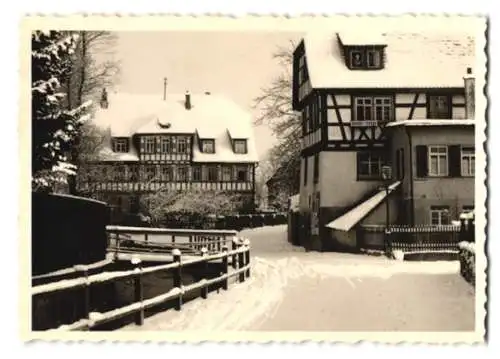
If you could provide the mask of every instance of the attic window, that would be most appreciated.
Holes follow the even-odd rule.
[[[112,142],[113,150],[114,152],[121,153],[126,153],[129,151],[128,144],[129,146],[128,138],[114,138]]]
[[[202,140],[201,141],[201,152],[204,153],[215,153],[215,140],[213,139],[204,139]]]
[[[247,141],[244,139],[238,139],[233,141],[234,143],[234,152],[238,154],[246,154],[247,152]]]
[[[357,46],[355,47],[348,47],[346,52],[348,55],[346,59],[347,60],[347,64],[350,69],[383,69],[383,48],[379,47],[367,46]]]

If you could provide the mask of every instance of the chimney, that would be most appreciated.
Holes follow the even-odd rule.
[[[185,98],[185,108],[188,110],[190,110],[192,106],[191,105],[191,97],[189,91],[186,91]]]
[[[163,98],[164,102],[166,99],[166,95],[167,83],[167,79],[165,76],[164,81]]]
[[[100,107],[104,109],[107,109],[109,104],[108,101],[108,95],[106,89],[104,88],[101,95],[100,103]]]
[[[475,111],[475,78],[472,72],[472,68],[468,67],[466,76],[464,76],[465,100],[465,115],[466,119],[474,119]]]
[[[205,90],[205,95],[210,95],[211,93],[212,92],[206,91]]]

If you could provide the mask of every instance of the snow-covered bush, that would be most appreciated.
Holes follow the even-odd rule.
[[[475,244],[468,242],[459,242],[459,252],[460,270],[461,274],[465,279],[467,281],[473,285],[475,285]]]

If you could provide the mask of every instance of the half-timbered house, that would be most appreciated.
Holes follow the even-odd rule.
[[[295,49],[293,59],[293,109],[302,115],[302,160],[300,194],[300,207],[302,226],[300,242],[312,249],[324,250],[357,248],[360,244],[356,235],[364,225],[393,223],[410,224],[446,224],[463,207],[468,208],[474,204],[474,137],[473,104],[474,82],[472,75],[475,47],[473,37],[463,34],[389,33],[379,34],[369,31],[364,36],[347,32],[317,33],[306,35]],[[382,170],[385,165],[392,169],[390,178],[383,181]]]
[[[104,89],[100,105],[94,117],[94,123],[106,133],[104,146],[100,150],[98,158],[79,179],[79,186],[82,191],[89,190],[98,194],[99,198],[105,200],[125,213],[136,213],[139,209],[139,199],[141,195],[161,190],[171,191],[193,189],[225,191],[242,197],[242,210],[250,211],[254,208],[255,192],[255,170],[258,160],[250,115],[224,96],[209,93],[199,94],[165,94],[164,99],[160,96],[117,93],[107,93]]]

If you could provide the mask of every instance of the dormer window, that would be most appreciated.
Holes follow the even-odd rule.
[[[201,152],[204,153],[215,153],[215,140],[213,139],[204,139],[202,140],[201,141]]]
[[[247,140],[245,139],[236,139],[238,140],[233,140],[234,152],[234,153],[239,154],[246,154],[247,152]]]
[[[113,138],[112,143],[113,147],[113,151],[119,153],[127,153],[129,150],[129,142],[128,138]]]
[[[346,58],[347,66],[351,69],[363,69],[367,70],[382,69],[383,67],[383,47],[363,46],[357,46],[355,47],[346,47]]]

